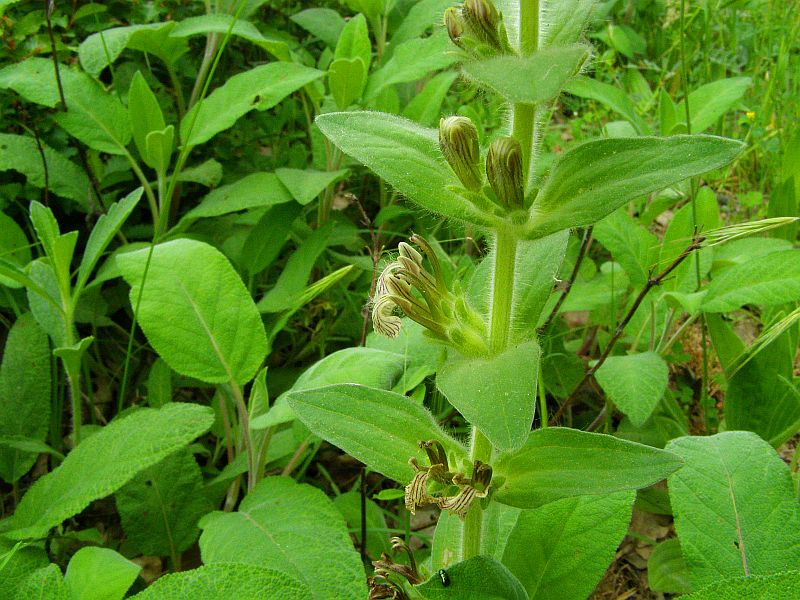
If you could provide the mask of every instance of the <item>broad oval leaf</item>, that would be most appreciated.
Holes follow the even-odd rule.
[[[648,560],[647,573],[649,586],[653,591],[667,593],[691,593],[690,575],[683,556],[679,540],[675,538],[669,538],[659,543],[654,547]]]
[[[437,440],[442,443],[446,450],[460,459],[466,457],[466,450],[438,426],[430,412],[410,398],[393,392],[358,385],[338,384],[315,389],[289,392],[289,403],[297,416],[312,432],[344,450],[373,469],[401,483],[409,483],[415,473],[407,461],[413,457],[423,464],[427,464],[426,454],[417,446],[420,441]]]
[[[306,600],[311,597],[311,588],[280,570],[269,569],[248,564],[231,562],[205,565],[193,570],[170,574],[161,577],[144,591],[131,598],[137,600],[218,600],[222,598],[241,600],[263,600],[267,597],[279,598],[283,600]]]
[[[211,383],[235,382],[242,385],[251,380],[265,357],[267,344],[263,323],[253,301],[240,278],[223,254],[208,244],[188,239],[181,239],[158,245],[154,248],[139,308],[139,322],[151,345],[176,372]],[[149,249],[118,255],[116,260],[125,278],[131,285],[130,297],[132,306],[136,309]]]
[[[64,581],[72,597],[84,600],[107,600],[122,599],[142,569],[140,565],[133,563],[117,552],[111,549],[91,546],[85,546],[77,551],[71,558],[64,577]]]
[[[727,312],[738,308],[746,304],[765,305],[776,305],[794,301],[800,298],[800,250],[792,249],[754,258],[748,261],[731,267],[725,270],[708,285],[706,294],[701,305],[701,310],[708,312]]]
[[[488,556],[476,556],[454,565],[446,571],[445,579],[446,584],[438,573],[426,582],[414,588],[427,600],[450,600],[456,598],[460,600],[527,600],[528,596],[521,584],[505,565]]]
[[[588,597],[614,559],[617,548],[627,531],[631,516],[635,492],[629,490],[605,495],[564,498],[533,510],[524,510],[520,512],[516,525],[510,534],[502,561],[524,586],[531,600],[576,600]]]
[[[208,408],[196,404],[169,404],[158,410],[143,408],[116,420],[84,441],[70,453],[59,467],[36,481],[29,489],[17,507],[13,517],[3,521],[3,535],[11,539],[20,539],[44,537],[51,528],[86,508],[91,502],[109,495],[129,481],[140,471],[155,464],[208,430],[213,422],[213,412]]]
[[[595,377],[603,390],[619,409],[628,416],[635,427],[641,427],[651,415],[659,403],[667,388],[669,371],[668,365],[660,355],[654,352],[647,352],[633,355],[609,357],[597,371]]]
[[[185,39],[170,38],[170,33],[177,23],[172,21],[168,22],[133,25],[108,29],[91,35],[84,40],[79,46],[78,53],[81,65],[86,72],[97,77],[103,69],[114,62],[126,48],[136,49],[153,54],[170,65],[177,61],[189,48],[188,44]]]
[[[716,136],[697,135],[662,138],[648,137],[606,139],[591,141],[580,145],[567,152],[558,160],[533,203],[529,220],[525,227],[525,235],[529,238],[542,237],[559,230],[591,224],[601,219],[629,201],[729,163],[736,157],[744,146],[741,142]]]
[[[289,478],[271,477],[261,481],[243,500],[236,513],[215,512],[207,516],[201,524],[203,531],[200,540],[201,555],[205,563],[231,562],[236,561],[273,569],[301,582],[310,590],[306,598],[323,600],[331,598],[361,600],[367,595],[364,573],[359,557],[352,544],[344,518],[322,491],[305,484],[298,484]]]
[[[795,568],[800,562],[800,506],[797,501],[794,483],[788,467],[769,444],[752,432],[725,432],[709,437],[684,437],[669,442],[667,449],[682,457],[686,463],[684,468],[670,476],[668,483],[675,522],[683,554],[690,572],[692,587],[698,589],[727,577],[769,575]]]
[[[501,354],[487,358],[473,358],[451,353],[451,357],[444,363],[437,376],[437,385],[451,403],[468,421],[479,429],[495,447],[505,451],[520,448],[528,437],[533,420],[539,369],[540,348],[536,341],[532,340],[510,348]]]
[[[496,465],[495,475],[505,477],[505,484],[494,493],[495,500],[521,508],[534,508],[565,497],[605,494],[618,491],[645,488],[663,479],[683,465],[681,457],[672,453],[605,435],[564,428],[551,427],[537,430],[531,433],[525,446],[515,453],[501,457]]]
[[[527,56],[507,55],[494,57],[482,60],[465,62],[462,66],[463,71],[467,78],[498,93],[511,103],[536,104],[556,97],[567,80],[576,74],[589,55],[588,47],[580,45],[543,49]]]
[[[317,117],[316,123],[324,134],[345,153],[364,164],[414,202],[427,209],[444,216],[489,227],[495,220],[489,215],[484,214],[450,188],[461,184],[444,160],[438,146],[438,133],[397,116],[378,112],[359,111],[350,112],[327,113]]]

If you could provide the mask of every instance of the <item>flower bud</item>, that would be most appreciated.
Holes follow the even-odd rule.
[[[444,11],[444,24],[451,41],[457,46],[463,48],[464,45],[460,38],[464,30],[463,23],[455,7],[450,7]]]
[[[451,116],[440,120],[439,133],[439,143],[441,151],[449,164],[464,186],[471,191],[479,191],[482,184],[482,177],[479,166],[480,154],[477,129],[469,118],[458,116]]]
[[[498,50],[502,48],[498,31],[498,25],[500,21],[500,15],[491,0],[465,0],[462,10],[462,14],[465,22],[471,31],[477,37],[483,42]]]
[[[505,137],[496,140],[492,143],[487,154],[486,167],[487,178],[500,203],[510,209],[523,208],[523,182],[521,146],[515,138]]]

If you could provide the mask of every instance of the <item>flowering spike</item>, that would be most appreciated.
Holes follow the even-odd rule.
[[[487,154],[486,165],[487,177],[492,188],[501,204],[510,209],[523,208],[523,188],[522,155],[521,147],[518,141],[511,137],[504,137],[496,140],[492,143]]]
[[[460,116],[453,116],[440,119],[439,132],[439,146],[445,158],[461,182],[468,190],[477,191],[481,188],[483,179],[480,169],[480,153],[477,128],[469,118]]]

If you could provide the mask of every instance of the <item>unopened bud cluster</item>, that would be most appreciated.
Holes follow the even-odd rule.
[[[439,133],[439,146],[446,160],[467,191],[481,193],[483,186],[484,178],[480,165],[480,153],[477,129],[470,119],[460,116],[452,116],[440,120]],[[523,207],[523,183],[522,150],[518,141],[511,137],[502,137],[492,143],[487,153],[485,170],[487,179],[494,196],[492,200],[498,205],[507,210],[515,210]],[[475,200],[475,195],[467,195],[470,200]]]
[[[474,57],[509,52],[510,46],[501,14],[497,10],[491,0],[465,0],[461,6],[448,8],[444,14],[444,25],[452,42],[461,49]]]
[[[422,255],[412,246],[402,241],[399,245],[399,257],[385,267],[377,282],[372,308],[372,321],[376,332],[387,337],[395,337],[399,334],[402,322],[396,311],[398,310],[425,327],[432,336],[453,346],[466,355],[482,355],[488,352],[486,324],[480,314],[470,307],[460,289],[450,290],[443,279],[438,261],[430,245],[422,237],[414,235],[409,239],[421,248],[431,264],[433,273],[425,269]]]

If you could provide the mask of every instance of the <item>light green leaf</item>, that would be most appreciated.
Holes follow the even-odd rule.
[[[618,113],[628,121],[636,130],[640,134],[649,134],[649,128],[645,121],[640,117],[632,101],[622,89],[590,78],[581,76],[573,79],[564,86],[566,92],[579,97],[595,100]]]
[[[621,264],[633,284],[642,287],[646,284],[650,270],[653,266],[654,259],[653,252],[658,246],[658,239],[628,215],[623,207],[595,224],[592,235],[611,253],[615,261]]]
[[[24,175],[30,185],[40,188],[45,188],[45,173],[40,152],[33,137],[0,133],[0,171],[14,170]],[[75,201],[80,206],[85,208],[88,204],[89,193],[89,180],[85,173],[76,165],[42,141],[42,148],[47,162],[48,186],[52,193]]]
[[[350,539],[344,519],[323,492],[308,485],[295,483],[291,478],[271,477],[261,481],[244,499],[235,513],[212,512],[201,524],[203,531],[200,540],[201,555],[205,563],[237,561],[273,569],[301,582],[311,590],[305,598],[324,599],[330,598],[362,600],[367,593],[363,568]]]
[[[461,459],[466,456],[464,448],[440,428],[427,410],[410,398],[393,392],[356,385],[338,384],[310,390],[291,392],[288,397],[290,405],[299,419],[313,432],[369,466],[400,483],[406,484],[412,479],[414,472],[408,461],[414,456],[421,464],[427,464],[427,457],[418,445],[420,441],[439,440],[448,452]]]
[[[431,579],[415,588],[427,600],[450,600],[456,598],[460,600],[527,600],[528,596],[521,584],[508,568],[494,559],[486,556],[476,556],[457,564],[446,571],[448,584],[444,584],[439,574],[435,574]]]
[[[525,446],[515,453],[502,456],[495,466],[495,475],[505,477],[505,484],[494,493],[494,500],[522,508],[535,508],[562,498],[587,495],[596,495],[647,487],[665,478],[683,464],[681,458],[672,453],[601,434],[589,433],[571,429],[551,427],[532,431]]]
[[[203,492],[203,479],[199,466],[190,451],[184,448],[169,456],[157,464],[141,472],[115,494],[115,500],[127,541],[138,553],[156,556],[178,556],[193,544],[199,535],[198,520],[213,509],[213,503]]]
[[[696,590],[726,577],[768,575],[795,568],[800,561],[800,508],[789,469],[769,444],[751,432],[725,432],[709,437],[686,437],[673,440],[666,448],[686,460],[684,468],[670,476],[668,483],[676,528],[685,560],[690,571],[692,585]]]
[[[754,258],[741,264],[733,266],[725,270],[708,285],[706,294],[701,305],[701,310],[708,312],[728,312],[747,304],[772,306],[794,301],[800,298],[800,250],[786,250]]]
[[[161,109],[155,96],[139,70],[137,71],[130,84],[128,99],[128,108],[134,141],[138,151],[145,163],[152,167],[154,166],[147,150],[146,138],[150,132],[163,130],[166,126]]]
[[[279,180],[289,191],[297,202],[302,205],[307,205],[330,185],[348,175],[348,169],[333,171],[318,171],[310,169],[277,168],[275,173]]]
[[[165,174],[169,166],[174,142],[174,126],[170,125],[162,130],[156,131],[152,131],[147,134],[145,142],[146,150],[146,155],[151,165],[158,173]]]
[[[190,48],[184,39],[170,38],[169,34],[176,25],[175,21],[163,23],[155,23],[112,28],[90,35],[80,44],[78,52],[81,65],[86,72],[93,76],[98,76],[103,69],[114,62],[126,48],[135,49],[155,55],[169,65],[173,64]]]
[[[290,94],[324,75],[321,71],[290,62],[272,62],[233,76],[185,115],[181,122],[180,136],[183,143],[190,146],[198,145],[210,139],[216,134],[229,128],[242,116],[251,110],[256,109],[262,111],[273,107]]]
[[[25,313],[18,318],[8,333],[0,369],[0,437],[21,436],[41,443],[45,440],[49,426],[51,386],[50,351],[47,336],[37,324],[31,313]],[[5,445],[0,445],[0,478],[9,483],[14,483],[33,467],[38,451],[34,453]]]
[[[154,248],[139,308],[139,323],[153,347],[176,372],[211,383],[235,382],[242,385],[251,380],[265,357],[267,341],[260,315],[239,276],[222,253],[205,243],[186,239],[179,239],[158,245]],[[131,285],[130,299],[133,307],[137,305],[149,249],[117,255],[117,262],[125,278]]]
[[[547,10],[541,12],[539,29],[540,41],[540,47],[557,46],[562,46],[575,43],[585,31],[587,24],[592,16],[597,0],[559,0],[559,2],[547,5]]]
[[[58,600],[56,595],[34,594],[18,596],[18,591],[33,589],[25,585],[26,580],[41,572],[50,563],[46,550],[38,545],[11,541],[0,536],[0,600],[27,600],[33,598],[44,600]],[[58,581],[63,584],[61,573],[55,565],[50,565],[58,574]]]
[[[58,347],[65,343],[66,333],[66,327],[63,310],[60,303],[59,285],[53,269],[46,259],[41,258],[32,262],[27,269],[31,280],[37,287],[28,286],[28,301],[33,315],[37,322],[52,340],[54,345]]]
[[[744,145],[737,141],[713,136],[674,136],[667,138],[640,137],[596,140],[582,144],[564,154],[555,165],[533,204],[530,218],[525,229],[528,238],[542,237],[559,230],[594,223],[629,201],[691,177],[728,164],[738,155]]]
[[[330,49],[334,49],[337,45],[340,34],[345,25],[345,21],[338,12],[330,8],[309,8],[290,16],[290,19],[299,25],[304,29],[324,42]]]
[[[18,63],[11,64],[0,70],[0,88],[13,90],[27,100],[39,104],[53,108],[61,101],[55,76],[55,68],[52,60],[45,58],[33,57]],[[59,73],[62,83],[81,78],[81,74],[63,65],[59,65]]]
[[[375,98],[385,88],[390,85],[415,81],[424,77],[430,72],[444,69],[458,60],[456,53],[448,52],[453,45],[444,31],[440,31],[429,37],[412,39],[398,45],[387,62],[370,76],[364,94],[364,98]]]
[[[59,568],[56,564],[50,564],[29,574],[13,591],[17,593],[8,597],[17,600],[74,600],[74,596],[69,591]]]
[[[576,600],[589,597],[615,556],[617,548],[627,531],[631,516],[635,492],[630,490],[599,496],[585,496],[561,499],[532,510],[522,510],[515,526],[509,537],[502,561],[519,580],[532,600]]]
[[[170,574],[161,577],[144,591],[131,598],[137,600],[218,600],[225,598],[240,600],[263,600],[266,596],[288,600],[306,600],[311,597],[311,589],[305,584],[282,571],[246,564],[230,563],[205,565],[193,570]]]
[[[5,262],[20,268],[25,267],[31,260],[30,244],[25,233],[19,225],[10,217],[4,213],[0,211],[0,256]],[[13,288],[19,288],[24,285],[15,278],[6,277],[0,274],[0,285]]]
[[[360,98],[366,83],[366,71],[360,58],[341,58],[333,61],[328,68],[328,82],[330,91],[339,109],[345,111],[356,99]]]
[[[132,137],[130,120],[128,112],[117,97],[107,92],[94,80],[89,75],[64,81],[64,92],[67,102],[68,111],[59,113],[54,116],[55,121],[70,134],[91,148],[103,152],[120,155],[126,153],[125,149]]]
[[[360,111],[322,114],[315,120],[322,132],[345,153],[364,164],[410,199],[425,208],[441,215],[482,225],[490,225],[495,221],[489,216],[484,214],[455,192],[449,187],[459,185],[459,181],[444,161],[438,146],[438,134],[435,130],[423,128],[409,121],[396,116],[377,112]]]
[[[711,82],[703,85],[692,91],[689,95],[689,104],[692,132],[702,132],[715,124],[717,120],[740,101],[753,81],[748,77],[734,77]],[[676,113],[681,120],[685,120],[685,108],[684,101],[680,101],[676,109]]]
[[[453,352],[438,373],[436,383],[451,404],[463,415],[466,420],[478,428],[497,449],[512,450],[521,447],[527,439],[533,422],[539,366],[540,350],[538,343],[533,340],[510,348],[501,354],[487,358],[469,358]]]
[[[2,522],[3,535],[11,539],[44,537],[52,527],[59,525],[62,521],[80,512],[93,501],[111,494],[133,478],[140,471],[155,464],[171,453],[185,445],[209,429],[213,421],[212,410],[198,405],[173,403],[158,410],[143,408],[114,421],[97,433],[86,439],[54,470],[36,481],[29,489],[18,505],[13,517]]]
[[[437,26],[442,21],[442,15],[447,7],[454,5],[450,0],[421,0],[411,5],[401,24],[392,34],[391,39],[392,43],[386,51],[392,51],[391,46],[396,46],[405,41],[414,38],[420,37],[433,26]]]
[[[192,182],[197,183],[206,187],[216,187],[222,179],[223,171],[222,165],[216,159],[211,158],[198,165],[189,167],[183,169],[178,176],[178,180],[184,182]]]
[[[800,571],[790,571],[783,573],[766,576],[759,576],[755,575],[735,578],[709,585],[700,591],[684,597],[684,600],[719,600],[723,599],[748,600],[785,600],[800,594]]]
[[[292,201],[292,197],[274,173],[257,172],[246,176],[233,183],[219,187],[204,197],[200,204],[188,212],[181,220],[182,225],[201,218],[208,218],[255,208],[263,208]]]
[[[122,600],[129,588],[137,578],[142,567],[128,560],[112,549],[88,546],[82,548],[75,553],[70,560],[64,578],[65,583],[71,595],[82,600]]]
[[[340,33],[334,54],[334,61],[341,59],[360,59],[364,68],[363,72],[365,79],[370,67],[372,56],[372,48],[366,19],[363,14],[358,14],[347,21]]]
[[[552,99],[558,95],[567,80],[575,75],[589,56],[588,47],[581,45],[543,49],[527,56],[505,55],[463,63],[462,68],[467,78],[482,86],[493,90],[512,103],[535,104]]]
[[[685,594],[691,592],[690,574],[682,554],[679,540],[675,537],[658,543],[654,548],[648,560],[647,570],[649,588],[656,592]]]
[[[87,242],[78,270],[78,275],[75,287],[74,297],[78,296],[84,287],[102,254],[135,208],[143,193],[143,188],[139,187],[124,198],[110,207],[105,214],[101,215],[94,226]]]
[[[669,372],[668,365],[660,355],[654,352],[609,357],[594,375],[603,390],[619,409],[629,417],[634,426],[641,427],[651,415],[659,403],[667,388]]]
[[[225,35],[230,31],[231,36],[236,36],[251,42],[263,48],[279,60],[289,60],[289,52],[286,42],[274,36],[266,35],[260,32],[254,24],[239,17],[229,14],[211,13],[182,19],[169,34],[169,38],[184,38],[211,33]]]

